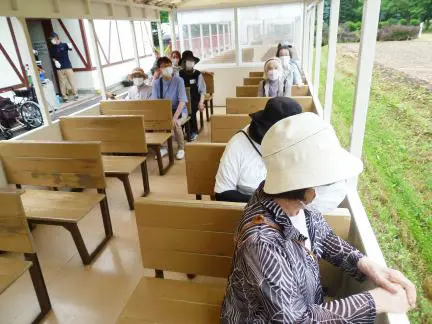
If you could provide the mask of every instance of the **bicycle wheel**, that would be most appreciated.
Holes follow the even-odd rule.
[[[25,124],[27,129],[31,129],[36,128],[42,125],[43,123],[43,119],[42,114],[41,114],[39,105],[37,103],[30,101],[26,101],[28,102],[23,103],[21,107],[20,107],[22,119],[24,124]]]

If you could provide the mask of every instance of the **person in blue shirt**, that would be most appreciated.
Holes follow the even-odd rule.
[[[183,79],[174,73],[172,62],[168,57],[160,57],[157,61],[157,67],[160,71],[160,77],[152,82],[152,94],[151,99],[166,99],[171,100],[172,106],[173,117],[172,121],[173,125],[173,129],[178,146],[178,150],[176,156],[176,158],[180,160],[184,158],[184,137],[181,125],[188,117],[187,106],[186,108],[187,96]],[[167,155],[167,150],[162,148],[161,152],[162,156]]]
[[[61,42],[57,33],[52,33],[50,37],[51,44],[52,44],[50,52],[53,61],[56,69],[59,81],[61,94],[64,102],[68,100],[68,90],[70,90],[74,100],[78,100],[78,96],[75,84],[75,80],[71,62],[69,58],[68,52],[72,50],[72,45]]]

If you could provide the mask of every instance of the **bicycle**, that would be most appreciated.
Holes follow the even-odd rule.
[[[13,131],[12,129],[15,123],[17,123],[26,129],[29,130],[39,127],[43,124],[43,119],[40,108],[37,102],[33,87],[20,90],[11,90],[14,92],[13,101],[7,98],[1,98],[0,103],[0,134],[7,139],[13,138]]]

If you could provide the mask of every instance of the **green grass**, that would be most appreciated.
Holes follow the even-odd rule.
[[[360,195],[369,217],[388,265],[402,271],[416,284],[418,291],[418,307],[408,315],[412,323],[432,323],[432,303],[426,296],[424,289],[432,272],[432,198],[432,120],[431,116],[432,92],[406,81],[401,74],[390,74],[375,67],[363,151],[364,171],[360,177],[359,186]],[[356,60],[353,56],[338,55],[334,89],[332,121],[343,146],[348,148],[350,129],[352,122],[352,112],[356,72]],[[327,49],[325,47],[321,64],[321,77],[320,98],[323,103],[326,67]]]

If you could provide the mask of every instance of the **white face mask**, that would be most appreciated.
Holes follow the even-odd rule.
[[[60,42],[55,39],[52,39],[51,42],[53,45],[56,45]]]
[[[145,79],[147,80],[144,80],[144,84],[147,86],[151,85],[150,84],[150,80],[149,79]]]
[[[173,58],[172,61],[173,65],[176,66],[178,65],[179,61],[179,59],[177,58]]]
[[[186,69],[189,70],[193,69],[195,64],[193,61],[186,61],[185,64]]]
[[[267,76],[269,80],[274,81],[278,79],[279,77],[279,71],[275,69],[271,70],[270,69],[267,73]]]
[[[162,75],[165,77],[171,77],[173,73],[173,67],[171,66],[169,67],[163,68],[162,71]]]
[[[144,84],[144,78],[140,77],[138,78],[133,78],[133,84],[136,86],[140,86]]]
[[[288,69],[289,67],[290,60],[291,60],[289,56],[281,56],[280,58],[282,65],[284,69]]]

